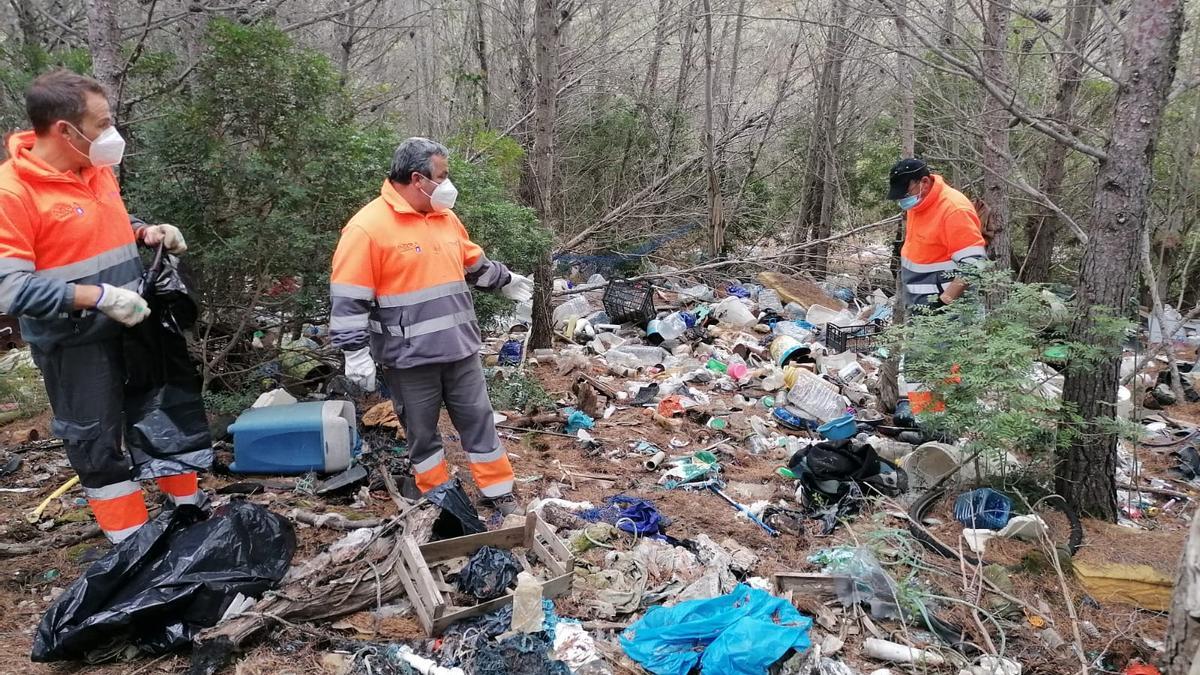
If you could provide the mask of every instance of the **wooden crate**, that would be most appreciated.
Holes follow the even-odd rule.
[[[523,547],[533,552],[550,573],[550,578],[543,580],[543,597],[552,598],[565,594],[570,590],[574,566],[574,558],[563,543],[537,513],[529,513],[525,525],[470,535],[419,545],[410,537],[404,537],[400,543],[402,580],[422,626],[430,637],[438,635],[455,622],[489,613],[513,602],[513,593],[469,607],[456,607],[449,605],[447,597],[439,590],[430,567],[439,562],[462,556],[470,556],[484,546],[506,549]]]

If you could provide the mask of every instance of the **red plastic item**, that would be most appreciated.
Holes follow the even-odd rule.
[[[1143,663],[1129,663],[1122,672],[1122,675],[1161,675],[1160,669],[1152,665]]]
[[[683,414],[684,409],[680,402],[680,396],[670,396],[661,400],[658,405],[658,413],[664,417],[671,418]]]

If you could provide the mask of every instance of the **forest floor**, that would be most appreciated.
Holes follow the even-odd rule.
[[[751,574],[768,579],[780,572],[817,572],[820,566],[806,562],[809,555],[829,547],[870,545],[891,555],[888,564],[894,578],[911,577],[926,597],[939,596],[981,605],[995,597],[976,591],[977,571],[924,549],[907,534],[903,498],[876,502],[825,537],[814,522],[773,539],[710,491],[669,490],[657,485],[659,474],[642,468],[646,456],[631,449],[641,441],[678,453],[692,453],[721,439],[717,432],[687,420],[678,431],[655,424],[643,408],[620,406],[591,430],[600,449],[585,449],[576,439],[537,433],[503,431],[524,503],[549,493],[600,505],[606,497],[621,494],[649,499],[671,521],[666,532],[683,541],[705,534],[718,543],[729,538],[760,556]],[[1010,596],[1025,602],[1003,610],[1003,638],[996,648],[1025,665],[1025,674],[1078,672],[1081,660],[1066,647],[1047,647],[1047,628],[1071,646],[1075,631],[1069,606],[1076,611],[1083,648],[1095,672],[1118,671],[1133,657],[1154,661],[1165,638],[1166,614],[1122,602],[1090,596],[1068,566],[1061,579],[1038,544],[996,539],[988,548],[984,560],[1004,566]],[[54,598],[89,566],[83,559],[109,549],[103,539],[97,537],[59,549],[47,545],[22,556],[0,553],[0,669],[0,674],[98,673],[107,674],[175,673],[187,670],[188,653],[93,666],[75,663],[33,664],[28,659],[35,627]],[[45,532],[25,522],[25,514],[72,475],[61,449],[37,449],[23,443],[31,430],[48,439],[48,413],[0,427],[0,465],[17,455],[23,459],[19,470],[0,478],[0,488],[34,488],[27,492],[0,492],[0,543],[35,543],[88,526],[90,518],[77,490],[51,503],[45,519],[55,527]],[[1145,564],[1173,579],[1187,530],[1190,502],[1146,494],[1155,507],[1138,514],[1136,528],[1084,520],[1084,537],[1076,561]],[[331,644],[285,627],[253,646],[228,672],[249,675],[256,673],[338,673],[345,660],[330,660]],[[931,634],[893,621],[864,619],[862,613],[831,602],[818,611],[821,619],[811,632],[814,644],[833,634],[846,644],[836,656],[864,674],[887,665],[860,654],[861,641],[872,635],[935,644]],[[735,443],[718,449],[729,494],[746,505],[761,500],[794,499],[794,484],[774,474],[786,457],[750,454]],[[385,492],[323,500],[293,489],[287,481],[249,499],[284,514],[295,508],[343,513],[352,518],[395,515],[395,508]],[[365,612],[319,626],[322,632],[352,640],[423,642],[425,635],[409,616],[381,622]],[[1166,478],[1175,489],[1196,498],[1200,487],[1170,477],[1172,447],[1138,447],[1143,479]],[[296,525],[298,543],[293,565],[308,560],[345,534],[329,529]],[[931,530],[939,540],[964,551],[950,496],[930,512]],[[544,364],[528,370],[556,400],[571,401],[576,374],[563,375]],[[964,627],[976,642],[983,639],[971,611],[961,601],[936,602],[940,618]],[[556,602],[557,614],[597,624],[595,614],[573,594]],[[1184,404],[1163,411],[1180,424],[1200,426],[1200,404]],[[1040,510],[1056,543],[1064,543],[1070,527],[1057,511]],[[445,441],[451,465],[466,467],[454,428],[443,418]],[[204,478],[202,486],[210,492],[248,477],[217,473]],[[605,549],[595,547],[579,556],[579,562],[604,567]],[[593,637],[615,644],[616,631],[596,629]],[[713,392],[714,405],[729,404],[733,394]],[[494,528],[500,519],[483,508],[480,515]],[[628,536],[612,545],[628,551],[634,542]],[[615,622],[625,626],[636,617],[624,615]],[[459,474],[472,492],[469,473]],[[148,500],[153,504],[160,496],[149,491]]]

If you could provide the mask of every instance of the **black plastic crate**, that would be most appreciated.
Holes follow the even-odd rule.
[[[847,326],[839,326],[831,323],[826,325],[826,347],[835,353],[850,351],[858,353],[871,350],[875,347],[876,339],[883,331],[884,327],[877,323],[871,323]]]
[[[606,287],[602,301],[605,310],[611,322],[619,324],[626,323],[642,324],[651,320],[656,316],[653,300],[653,286],[645,281],[612,280]]]

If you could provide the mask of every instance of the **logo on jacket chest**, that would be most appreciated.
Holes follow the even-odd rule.
[[[395,245],[395,249],[397,253],[404,254],[410,253],[419,254],[428,251],[435,253],[441,252],[441,247],[437,242],[422,244],[418,242],[403,242]]]
[[[51,216],[59,220],[75,217],[80,217],[84,216],[85,212],[84,208],[77,203],[68,204],[66,203],[59,203],[52,206],[50,210]]]

